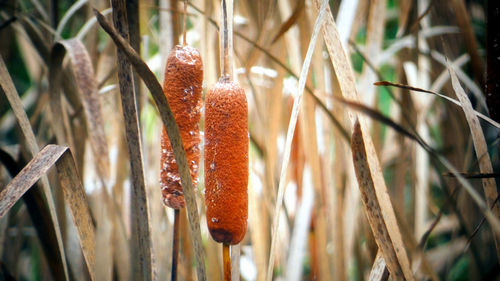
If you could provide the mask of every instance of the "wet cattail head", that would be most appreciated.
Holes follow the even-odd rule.
[[[201,57],[199,53],[196,49],[189,46],[176,46],[170,53],[167,60],[163,89],[172,111],[178,126],[189,166],[193,183],[197,183],[198,168],[200,155],[200,139],[199,123],[201,115],[201,98],[203,74],[203,70]],[[163,128],[161,143],[161,161],[160,184],[165,205],[172,208],[177,209],[184,207],[185,203],[177,165],[174,157],[173,150],[165,130]]]
[[[209,230],[214,240],[221,243],[230,244],[237,244],[243,239],[246,232],[248,212],[248,197],[247,193],[248,177],[248,146],[249,142],[248,131],[248,109],[246,97],[244,91],[238,84],[223,77],[213,88],[208,91],[205,101],[205,200],[207,207],[206,217]]]

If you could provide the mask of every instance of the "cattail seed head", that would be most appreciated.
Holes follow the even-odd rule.
[[[221,243],[230,244],[237,244],[243,239],[246,232],[248,213],[248,196],[247,192],[248,180],[248,168],[249,164],[248,153],[249,138],[248,133],[248,106],[244,91],[238,84],[223,77],[206,95],[205,104],[205,200],[207,207],[206,217],[209,230],[214,240]]]
[[[201,115],[201,98],[203,74],[203,69],[201,57],[198,51],[194,48],[187,46],[176,46],[170,53],[167,60],[163,89],[174,116],[180,132],[190,170],[193,183],[197,183],[198,168],[200,155],[200,136],[199,123]],[[177,164],[175,160],[173,150],[165,130],[163,128],[161,139],[161,161],[160,184],[165,205],[175,209],[183,208],[185,205]]]

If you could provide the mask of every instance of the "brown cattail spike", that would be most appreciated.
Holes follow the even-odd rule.
[[[247,192],[248,178],[248,147],[249,143],[248,130],[248,109],[246,97],[243,89],[236,83],[223,77],[207,94],[205,101],[205,182],[206,187],[205,200],[207,207],[206,217],[209,230],[214,240],[221,243],[230,244],[238,244],[243,238],[246,232],[248,212],[248,196]]]
[[[201,115],[200,111],[201,107],[201,98],[203,71],[201,57],[198,51],[194,48],[187,46],[176,46],[170,53],[167,60],[164,83],[163,87],[165,96],[168,100],[178,126],[190,168],[193,184],[197,183],[198,168],[200,155],[200,140],[199,123]],[[185,203],[178,169],[170,142],[164,128],[162,133],[161,148],[161,175],[160,183],[164,202],[166,206],[176,209],[184,207]]]

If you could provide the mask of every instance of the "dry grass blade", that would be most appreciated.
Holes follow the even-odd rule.
[[[43,176],[41,179],[42,190],[38,191],[38,190],[33,194],[37,195],[35,198],[39,206],[47,207],[47,213],[42,213],[49,217],[50,225],[52,227],[50,233],[54,235],[49,235],[48,240],[52,241],[58,246],[54,248],[56,260],[59,262],[59,269],[62,268],[62,273],[58,270],[53,270],[53,272],[59,280],[69,280],[65,254],[63,246],[59,224],[56,214],[54,201],[47,177]],[[33,157],[38,153],[39,149],[37,142],[26,113],[24,110],[21,100],[16,90],[3,59],[0,56],[0,87],[6,96],[17,120],[19,126],[20,126],[22,134],[27,145],[30,156]]]
[[[375,110],[356,102],[349,101],[341,98],[335,97],[336,100],[347,105],[351,108],[361,112],[369,116],[370,117],[379,121],[390,127],[403,135],[415,141],[423,148],[439,161],[460,183],[468,193],[481,210],[492,226],[496,233],[500,234],[500,220],[494,216],[477,191],[472,186],[457,170],[449,161],[439,154],[420,138],[412,133],[408,131],[394,121]]]
[[[38,145],[27,115],[24,110],[22,102],[19,96],[12,80],[9,74],[6,66],[1,56],[0,57],[0,88],[4,93],[6,95],[7,99],[11,106],[15,116],[23,134],[25,137],[29,152],[34,156],[39,150]]]
[[[69,119],[61,92],[62,77],[63,73],[62,67],[64,56],[59,54],[64,53],[62,45],[55,45],[51,52],[49,67],[49,93],[51,116],[53,125],[52,126],[58,144],[65,145],[75,148]]]
[[[412,33],[416,31],[418,27],[421,23],[425,17],[427,17],[430,13],[432,6],[434,2],[431,0],[427,7],[418,17],[409,28],[409,32]]]
[[[375,192],[376,188],[370,169],[362,133],[359,122],[355,122],[354,129],[351,139],[351,146],[354,165],[364,207],[367,217],[377,244],[382,254],[391,275],[395,280],[401,280],[405,279],[402,267],[398,260],[397,250],[394,246],[389,233],[391,231],[386,224],[382,210],[379,201]]]
[[[89,136],[91,146],[97,166],[99,167],[98,172],[104,181],[109,177],[110,166],[108,148],[104,131],[103,120],[101,110],[101,103],[98,95],[98,91],[92,64],[88,53],[82,42],[78,39],[62,40],[54,46],[52,56],[55,61],[62,61],[66,53],[68,53],[71,63],[74,77],[80,93],[85,116],[85,120],[87,124],[87,132]],[[52,67],[59,67],[54,65]]]
[[[477,178],[475,179],[482,178],[500,178],[500,173],[460,173],[461,176],[465,178]],[[455,177],[454,175],[448,172],[446,173],[444,173],[443,176]]]
[[[410,14],[413,1],[409,0],[401,0],[399,4],[400,9],[399,14],[399,25],[398,30],[395,38],[399,38],[405,33],[408,20]]]
[[[55,150],[50,148],[46,148],[39,152],[17,176],[4,188],[0,194],[0,218],[4,216],[16,202],[20,199],[22,195],[38,181],[42,175],[44,175],[55,163],[64,152],[64,151]]]
[[[281,26],[278,32],[275,36],[271,42],[271,44],[273,44],[283,35],[295,24],[297,20],[304,8],[305,4],[305,0],[299,0],[297,3],[295,8],[292,14]]]
[[[384,258],[379,250],[377,253],[376,257],[371,269],[368,280],[371,281],[384,281],[388,280],[389,275]]]
[[[375,192],[383,215],[384,221],[388,229],[392,244],[395,249],[399,264],[403,273],[403,277],[408,280],[414,279],[406,251],[403,245],[401,234],[398,228],[393,208],[392,208],[386,185],[381,170],[380,164],[365,120],[361,118],[360,130],[362,139],[361,143],[366,147],[366,151],[368,167],[376,189]],[[327,17],[323,26],[323,37],[327,47],[336,74],[338,79],[342,95],[346,98],[358,101],[359,97],[356,91],[353,70],[350,66],[349,60],[346,53],[343,49],[335,23],[329,7],[327,9]],[[313,1],[317,10],[321,4],[319,0]],[[355,119],[352,113],[350,113],[351,122],[354,123]]]
[[[458,101],[450,97],[431,91],[407,85],[385,81],[378,81],[380,82],[375,82],[374,85],[379,86],[391,86],[409,90],[417,92],[420,92],[427,93],[435,95],[455,104],[462,107],[463,105]],[[485,115],[481,113],[474,110],[473,109],[474,114],[486,121],[492,125],[498,128],[500,128],[500,123],[497,122]]]
[[[459,79],[474,95],[481,107],[486,109],[487,107],[485,96],[482,90],[478,85],[482,84],[475,83],[472,78],[471,78],[460,68],[454,68],[455,72]],[[439,52],[435,50],[431,50],[430,53],[431,57],[434,59],[446,68],[448,68],[449,62],[446,56]],[[449,48],[445,44],[445,53],[447,53],[446,49]]]
[[[151,230],[143,164],[142,146],[139,125],[137,101],[132,73],[132,69],[122,49],[118,49],[117,52],[119,85],[122,108],[125,122],[125,130],[131,170],[131,180],[132,184],[130,197],[131,205],[131,237],[130,241],[131,245],[131,260],[132,272],[131,279],[149,281],[154,280],[153,253],[151,235]],[[113,22],[122,36],[129,39],[125,1],[119,0],[112,0],[113,16]]]
[[[195,199],[194,189],[186,159],[185,153],[180,136],[179,130],[174,117],[167,100],[164,95],[162,88],[155,76],[139,56],[125,40],[109,25],[101,14],[97,10],[93,10],[100,24],[113,40],[119,49],[123,51],[132,65],[143,80],[150,91],[157,106],[162,120],[172,145],[176,161],[178,166],[186,202],[190,227],[191,229],[197,265],[198,280],[206,280],[204,257],[204,252],[201,239],[201,233],[199,225],[200,220]]]
[[[289,162],[293,137],[297,121],[309,68],[316,41],[325,13],[328,1],[324,0],[321,5],[320,11],[316,20],[315,24],[305,59],[302,68],[296,97],[294,101],[292,112],[286,137],[286,140],[278,188],[278,193],[275,205],[273,221],[272,222],[272,236],[266,281],[272,280],[275,253],[278,234],[279,220],[285,190],[286,174]]]
[[[56,165],[57,170],[60,183],[63,189],[65,201],[68,206],[78,233],[81,247],[91,279],[94,280],[95,258],[95,234],[94,227],[85,193],[75,165],[74,159],[68,147],[49,145],[44,149],[63,150],[64,154],[57,160]]]
[[[470,54],[473,71],[471,72],[474,74],[476,82],[483,84],[484,82],[484,63],[479,53],[479,49],[474,30],[473,25],[468,13],[465,1],[463,0],[455,0],[451,2],[453,9],[456,13],[456,18],[458,26],[459,26],[464,37],[464,42],[468,52]]]
[[[94,17],[92,17],[81,27],[78,33],[75,37],[76,38],[80,40],[82,40],[88,33],[97,22],[97,19]],[[112,10],[113,9],[109,8],[102,11],[100,12],[105,16],[106,16],[112,12]]]
[[[484,135],[478,119],[474,112],[472,105],[465,92],[461,86],[455,73],[453,68],[449,67],[450,74],[453,88],[460,101],[470,128],[473,142],[477,158],[479,159],[479,168],[481,173],[492,173],[493,169]],[[498,195],[496,184],[494,178],[484,178],[482,179],[484,194],[485,192],[487,205],[491,206],[493,214],[498,218],[500,218],[500,208],[498,204],[494,204]],[[494,233],[497,256],[500,263],[500,245],[498,239],[499,236]]]
[[[55,164],[57,169],[63,192],[79,234],[80,242],[87,266],[88,271],[92,280],[94,280],[93,271],[95,264],[95,247],[94,230],[85,194],[79,178],[77,174],[73,158],[67,147],[52,145],[48,145],[37,154],[28,164],[6,187],[0,194],[0,218],[18,201],[20,197],[40,179]]]
[[[79,0],[72,5],[65,14],[60,21],[56,29],[56,38],[60,39],[61,38],[61,34],[63,30],[67,23],[74,14],[89,1],[87,0]]]
[[[49,47],[43,37],[41,33],[35,25],[30,19],[26,17],[21,17],[20,21],[24,30],[28,35],[33,45],[37,51],[44,62],[48,65],[49,60],[50,56],[50,51]]]

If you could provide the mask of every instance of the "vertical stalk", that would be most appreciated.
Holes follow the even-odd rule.
[[[148,206],[144,173],[141,136],[139,126],[136,95],[132,73],[132,69],[126,56],[122,49],[117,48],[118,73],[120,94],[125,124],[126,137],[130,163],[132,187],[130,191],[131,209],[131,236],[130,240],[131,252],[131,274],[133,280],[142,280],[149,281],[154,280],[153,257],[150,220],[148,210]],[[128,41],[129,36],[125,0],[111,0],[113,11],[113,22],[115,27],[122,37]]]
[[[223,245],[223,255],[224,275],[224,280],[227,281],[231,281],[231,264],[230,249],[230,245],[225,243]]]
[[[170,8],[172,9],[171,18],[172,22],[173,40],[173,46],[175,46],[179,44],[179,21],[178,4],[177,6],[178,0],[170,0]]]
[[[219,31],[220,37],[220,54],[221,76],[229,80],[233,80],[233,67],[232,63],[233,59],[233,20],[233,0],[222,0],[221,3],[222,11],[222,15],[220,27]]]
[[[187,26],[186,28],[187,18],[187,0],[184,0],[184,7],[183,14],[184,12],[183,25],[183,46],[185,46],[187,45],[186,38]]]
[[[172,258],[171,277],[171,281],[176,281],[177,279],[177,266],[178,262],[179,244],[179,220],[180,220],[179,216],[180,210],[175,208],[174,213],[174,222],[173,237]]]

